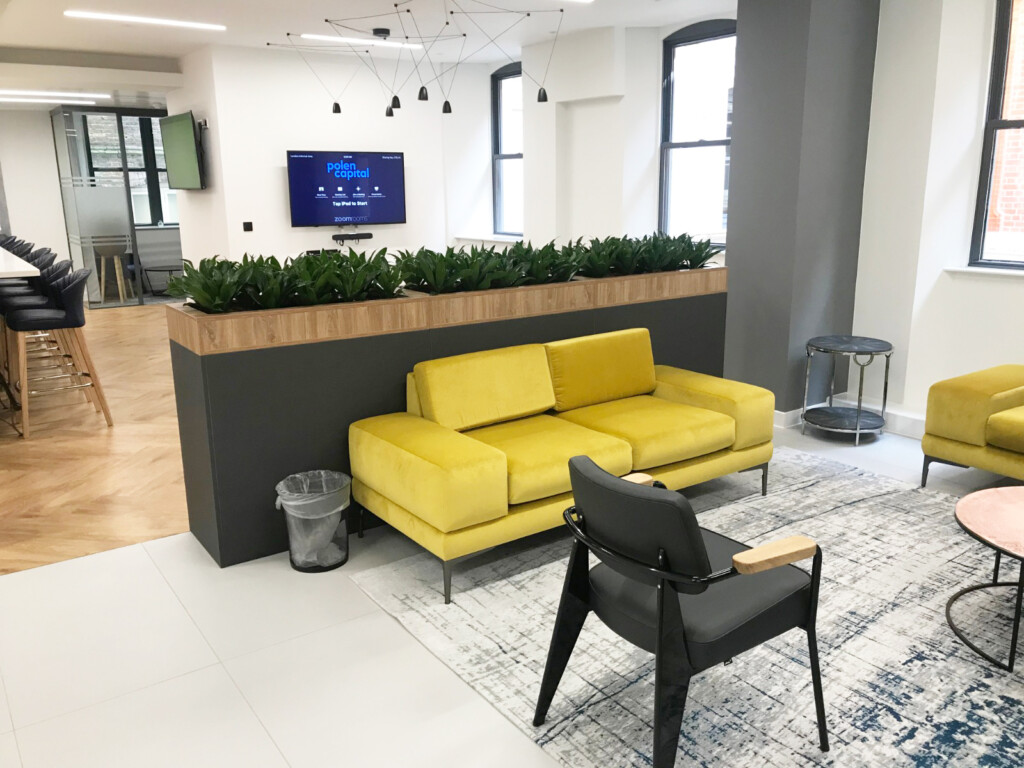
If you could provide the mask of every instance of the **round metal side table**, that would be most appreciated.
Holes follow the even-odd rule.
[[[983,544],[995,551],[995,564],[991,582],[969,586],[959,591],[948,600],[946,608],[947,623],[956,636],[970,649],[997,667],[1012,672],[1015,664],[1024,591],[1024,487],[999,487],[969,494],[957,503],[955,514],[956,521],[964,531]],[[1008,662],[1004,662],[984,651],[968,638],[952,619],[951,610],[955,602],[966,594],[1000,587],[1016,587],[1016,595]],[[1002,555],[1020,561],[1017,581],[998,581]]]
[[[859,445],[860,435],[865,432],[881,433],[885,425],[889,373],[893,346],[888,341],[866,337],[843,335],[831,335],[812,338],[807,342],[804,402],[802,417],[802,431],[806,431],[806,424],[827,431],[855,435],[855,445]],[[859,383],[857,408],[834,406],[836,363],[838,357],[850,357],[859,369]],[[828,405],[808,409],[808,402],[810,378],[813,357],[819,353],[829,355],[831,367]],[[879,356],[885,356],[885,370],[882,408],[880,413],[863,408],[863,399],[865,370]]]

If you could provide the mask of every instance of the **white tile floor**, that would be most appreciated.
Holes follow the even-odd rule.
[[[349,579],[351,573],[418,553],[420,549],[396,533],[380,528],[353,542],[352,560],[342,569],[323,575],[294,573],[283,554],[222,571],[189,534],[0,577],[0,768],[145,768],[381,767],[553,768],[554,762],[364,595]],[[921,455],[918,442],[889,434],[855,449],[845,441],[780,429],[776,445],[798,448],[914,483],[919,482]],[[961,493],[989,484],[995,476],[933,464],[931,488]]]

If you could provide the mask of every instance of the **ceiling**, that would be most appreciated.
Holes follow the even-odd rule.
[[[407,24],[414,16],[423,37],[433,37],[442,29],[446,18],[466,36],[466,54],[480,49],[473,61],[503,61],[506,55],[488,42],[488,37],[494,37],[519,19],[516,14],[494,13],[496,8],[537,11],[497,40],[510,55],[517,56],[522,45],[549,39],[558,25],[560,8],[564,8],[562,32],[607,26],[660,26],[719,15],[735,15],[736,0],[596,0],[589,4],[557,0],[323,0],[302,0],[290,3],[279,0],[163,0],[0,0],[0,47],[38,48],[167,57],[179,57],[209,44],[252,46],[288,43],[287,33],[335,33],[324,20],[386,14],[382,17],[349,22],[353,26],[367,31],[374,26],[384,26],[400,37],[400,23],[393,4],[398,1]],[[227,25],[227,32],[214,32],[64,18],[63,11],[70,9],[160,17]],[[433,51],[439,59],[457,59],[462,42],[460,38],[437,43]]]

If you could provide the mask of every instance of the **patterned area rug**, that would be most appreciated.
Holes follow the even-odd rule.
[[[805,633],[794,631],[697,677],[691,685],[677,765],[800,766],[1019,766],[1024,764],[1024,677],[995,669],[958,642],[944,621],[945,601],[961,587],[990,579],[994,555],[961,531],[952,518],[955,498],[791,450],[779,449],[773,462],[769,497],[758,495],[760,473],[732,475],[689,491],[701,525],[752,544],[799,533],[816,538],[825,553],[818,626],[832,752],[818,752]],[[456,565],[453,604],[445,607],[440,591],[441,569],[437,559],[425,554],[355,575],[356,582],[438,657],[562,764],[579,768],[651,765],[654,658],[618,638],[593,617],[588,620],[542,729],[530,724],[568,556],[569,538],[561,531],[503,547]],[[982,646],[1003,659],[1009,646],[1013,608],[1010,588],[966,597],[955,606],[954,618]],[[1010,562],[1001,577],[1015,579],[1017,564]]]

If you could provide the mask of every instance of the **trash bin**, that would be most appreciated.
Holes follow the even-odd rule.
[[[332,570],[344,564],[348,558],[347,524],[343,513],[350,503],[351,479],[347,474],[324,470],[319,470],[291,475],[277,484],[277,509],[284,509],[289,536],[291,566],[298,571],[315,573]]]

